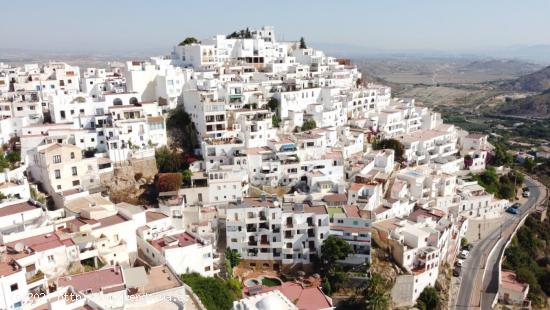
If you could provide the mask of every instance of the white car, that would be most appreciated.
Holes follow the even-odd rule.
[[[466,259],[468,257],[469,253],[469,251],[467,250],[462,250],[458,256],[458,257],[462,259]]]
[[[464,260],[462,259],[458,259],[455,264],[456,266],[461,267],[463,266]]]

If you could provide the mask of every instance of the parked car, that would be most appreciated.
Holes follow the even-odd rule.
[[[506,209],[507,214],[508,213],[513,214],[515,215],[519,213],[519,209],[518,208],[514,208],[513,206]]]
[[[522,196],[526,198],[530,196],[530,192],[529,191],[525,191],[525,189],[522,194]]]
[[[466,259],[468,257],[469,253],[469,251],[467,250],[462,250],[458,256],[458,257],[462,259]]]
[[[474,245],[472,243],[468,243],[470,244],[466,245],[465,249],[469,251],[471,251],[473,249]]]
[[[459,259],[455,262],[455,266],[459,267],[463,267],[462,266],[464,262],[464,261],[463,259]]]
[[[515,203],[510,207],[512,208],[519,209],[521,206],[521,204],[517,202]]]
[[[458,277],[461,275],[461,270],[462,268],[458,266],[457,266],[453,268],[453,276]]]

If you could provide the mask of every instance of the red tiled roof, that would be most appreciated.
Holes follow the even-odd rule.
[[[331,195],[326,195],[323,197],[323,201],[328,202],[347,202],[347,195],[343,194],[329,194]]]
[[[118,286],[122,289],[124,289],[124,281],[120,267],[113,267],[113,268],[98,270],[75,275],[60,277],[58,280],[58,287],[72,286],[77,292],[85,292],[90,291],[93,293],[99,292],[108,287]]]
[[[297,306],[301,310],[315,310],[328,308],[332,308],[332,301],[323,293],[319,287],[311,287],[305,288],[301,285],[296,283],[290,282],[284,282],[282,285],[270,288],[264,287],[263,292],[266,292],[274,290],[278,290]]]
[[[33,205],[26,201],[24,202],[19,203],[11,205],[10,205],[0,208],[0,217],[7,216],[24,212],[36,209],[38,207]]]
[[[361,216],[359,207],[356,205],[347,205],[343,206],[345,214],[348,216],[346,217],[355,218],[360,218]]]
[[[187,232],[169,236],[164,236],[166,237],[154,240],[151,240],[151,243],[156,249],[161,250],[162,248],[183,247],[198,243],[198,239],[193,235]],[[167,239],[168,238],[174,238],[178,243],[174,245],[171,246]]]
[[[57,235],[53,233],[43,234],[12,242],[6,244],[7,246],[12,248],[19,243],[23,244],[28,247],[37,252],[45,251],[51,249],[59,247],[64,246],[64,244]]]
[[[366,185],[365,184],[359,183],[352,183],[349,190],[352,191],[357,192],[362,188]]]
[[[151,211],[150,212],[146,212],[146,223],[162,219],[169,217],[163,213]]]
[[[96,220],[101,223],[101,227],[106,227],[128,221],[125,218],[117,214],[118,215],[115,215],[107,217],[100,219]]]

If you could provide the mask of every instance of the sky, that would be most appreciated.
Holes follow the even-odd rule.
[[[311,44],[335,44],[359,47],[370,50],[393,51],[428,50],[443,51],[473,51],[505,47],[550,44],[550,1],[544,0],[366,0],[321,0],[233,1],[137,0],[94,0],[90,1],[72,0],[20,0],[3,3],[0,21],[0,48],[52,51],[117,51],[169,49],[187,36],[204,38],[219,34],[226,34],[246,27],[258,28],[264,25],[274,25],[278,39],[297,40],[302,36]]]

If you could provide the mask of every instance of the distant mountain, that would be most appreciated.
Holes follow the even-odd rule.
[[[540,45],[520,46],[513,46],[491,50],[486,52],[487,55],[491,55],[492,57],[507,58],[513,58],[520,59],[542,63],[550,63],[550,44],[538,44]]]
[[[518,60],[494,59],[488,60],[477,60],[470,63],[464,66],[457,68],[457,72],[479,72],[502,75],[520,76],[532,73],[537,70],[539,70],[542,66]]]
[[[526,116],[540,118],[550,118],[550,89],[549,89],[540,94],[531,96],[524,98],[511,101],[504,104],[497,109],[498,113],[502,114],[511,115]]]
[[[541,92],[545,91],[550,88],[550,66],[549,66],[542,69],[529,74],[523,76],[517,79],[505,82],[499,86],[505,90],[522,91]]]

